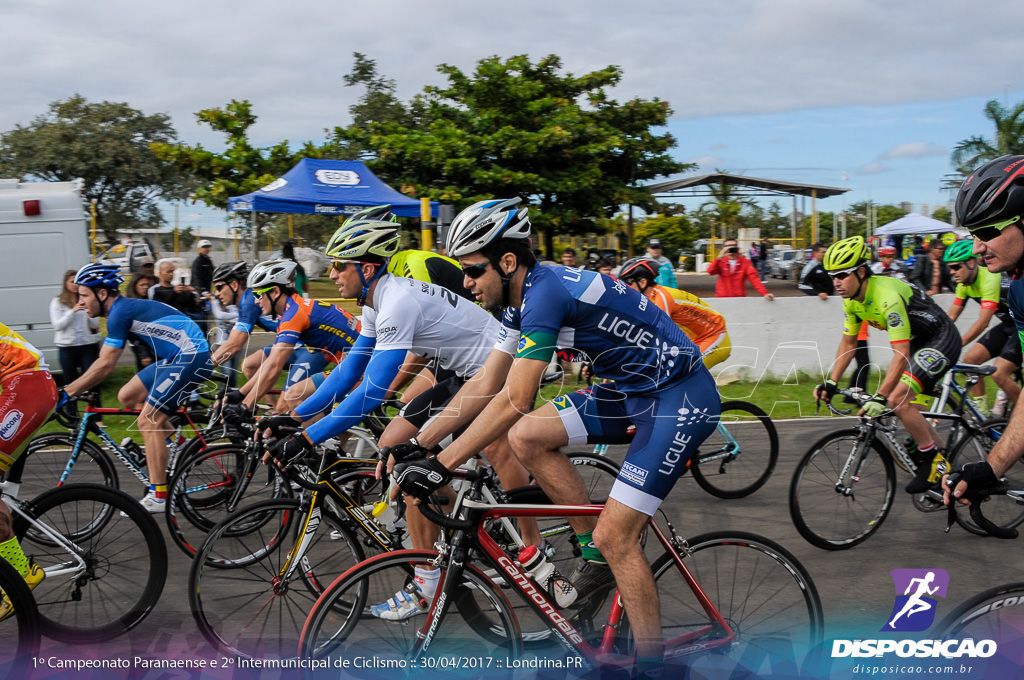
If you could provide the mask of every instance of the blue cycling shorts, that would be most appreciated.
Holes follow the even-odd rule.
[[[191,355],[181,355],[171,360],[160,360],[144,368],[138,376],[148,391],[147,403],[164,412],[173,413],[186,404],[192,392],[200,388],[213,372],[214,368],[208,351]]]
[[[714,380],[708,371],[700,370],[679,383],[653,394],[628,395],[616,390],[614,383],[596,385],[553,400],[571,444],[589,443],[630,444],[618,477],[609,496],[644,514],[653,515],[686,468],[688,460],[698,447],[716,428],[721,410],[721,401]],[[637,426],[631,441],[626,429],[631,425]]]
[[[332,361],[323,351],[303,346],[296,346],[289,359],[289,373],[283,388],[285,391],[293,385],[306,379],[320,374],[319,383],[322,383],[324,378],[323,373],[326,368]],[[269,356],[273,344],[262,349],[264,356]]]

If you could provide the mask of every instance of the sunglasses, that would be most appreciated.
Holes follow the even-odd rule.
[[[331,262],[331,268],[338,273],[342,272],[347,264],[355,264],[357,265],[362,264],[358,261],[352,260],[336,260]]]
[[[969,230],[974,237],[982,241],[989,241],[999,236],[1002,230],[1020,220],[1022,216],[1018,215],[1010,219],[991,225],[974,228]]]
[[[855,267],[849,269],[836,272],[829,272],[828,274],[833,280],[842,281],[849,277],[850,275],[854,273],[859,266]]]
[[[951,272],[955,272],[958,271],[964,267],[964,265],[960,264],[950,264],[949,263],[948,268]]]
[[[217,282],[219,283],[214,283],[213,286],[215,292],[220,292],[222,288],[223,288],[229,285],[227,282]]]
[[[272,286],[263,289],[257,290],[253,289],[253,294],[256,299],[260,299],[269,292],[275,288]]]
[[[484,261],[476,264],[462,266],[462,270],[465,275],[475,280],[481,277],[485,272],[490,263],[489,259]]]

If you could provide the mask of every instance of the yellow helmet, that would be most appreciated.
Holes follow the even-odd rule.
[[[941,235],[941,240],[942,244],[947,248],[957,241],[957,236],[951,232],[947,232]]]
[[[869,256],[869,252],[862,236],[854,236],[834,243],[826,251],[823,261],[823,265],[826,271],[831,272],[851,269],[865,262]]]

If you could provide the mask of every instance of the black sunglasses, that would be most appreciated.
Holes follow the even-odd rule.
[[[948,268],[951,272],[954,272],[960,270],[964,266],[960,264],[950,264],[949,263]]]
[[[465,275],[473,279],[478,279],[485,273],[487,268],[490,263],[489,259],[472,265],[463,265],[462,270]]]

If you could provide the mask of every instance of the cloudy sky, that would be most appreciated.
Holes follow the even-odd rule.
[[[850,188],[845,197],[820,202],[820,210],[836,210],[862,200],[933,206],[950,198],[939,186],[943,175],[950,172],[949,152],[958,141],[973,135],[992,136],[992,126],[981,114],[986,101],[994,98],[1011,107],[1024,99],[1024,80],[1019,35],[1024,22],[1024,2],[980,0],[970,3],[941,0],[731,0],[719,3],[586,0],[494,2],[383,0],[361,3],[321,0],[283,2],[225,0],[154,3],[102,0],[85,3],[51,0],[1,0],[0,131],[27,124],[53,101],[78,93],[93,101],[123,101],[146,113],[167,112],[184,142],[218,148],[222,141],[194,122],[194,112],[236,99],[250,99],[260,120],[250,134],[258,145],[323,140],[325,128],[348,123],[348,108],[361,92],[342,84],[356,50],[376,60],[381,73],[395,80],[404,99],[441,80],[435,66],[445,62],[470,72],[481,57],[558,54],[568,72],[580,74],[615,63],[624,70],[623,80],[610,94],[620,101],[635,97],[666,99],[675,111],[669,127],[679,143],[673,154],[701,168]]]

